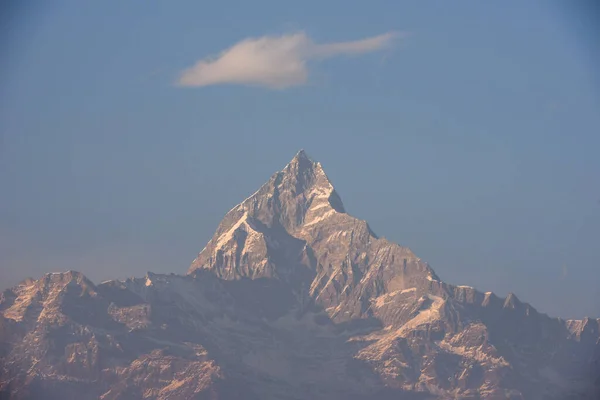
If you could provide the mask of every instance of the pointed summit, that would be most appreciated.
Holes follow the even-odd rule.
[[[299,202],[304,202],[305,209],[321,205],[324,200],[327,204],[326,207],[331,207],[339,212],[345,212],[343,205],[331,182],[325,173],[320,163],[315,161],[308,156],[304,149],[301,149],[287,165],[276,175],[277,179],[280,184],[278,188],[279,194],[284,197],[289,196]]]
[[[256,192],[229,211],[223,219],[212,238],[191,265],[189,273],[199,268],[209,268],[218,271],[219,276],[229,278],[244,276],[272,276],[274,271],[268,271],[273,260],[281,257],[280,252],[290,252],[283,247],[296,248],[306,235],[319,235],[320,227],[331,224],[338,224],[353,226],[355,219],[347,215],[341,200],[324,171],[320,163],[313,161],[302,148],[283,169],[275,174]],[[368,237],[373,235],[365,221],[360,221],[360,230]],[[300,257],[303,250],[301,248],[291,251]]]
[[[290,162],[286,165],[282,171],[283,173],[291,168],[295,168],[299,170],[309,168],[314,168],[318,164],[312,159],[308,156],[304,149],[300,149],[295,155]]]
[[[283,169],[280,173],[287,175],[291,173],[294,175],[303,175],[307,178],[311,177],[311,175],[321,175],[325,178],[319,183],[331,186],[333,186],[326,176],[320,163],[309,157],[305,150],[301,148],[288,164]]]
[[[307,170],[314,170],[317,165],[321,166],[310,158],[306,153],[304,149],[301,149],[285,167],[282,172],[286,172],[293,171],[297,173],[301,173]]]
[[[315,166],[321,167],[321,164],[309,156],[304,149],[300,149],[288,164],[284,170],[291,165],[300,166],[304,168],[317,167]]]
[[[425,290],[433,285],[434,271],[408,249],[376,236],[367,223],[346,213],[341,200],[320,164],[309,158],[304,150],[300,150],[282,170],[274,174],[260,189],[227,213],[212,238],[190,266],[188,273],[193,275],[197,269],[206,269],[223,279],[234,280],[245,278],[275,278],[298,290],[303,287],[312,300],[325,308],[338,307],[334,317],[343,320],[369,312],[367,298],[411,288]]]
[[[305,160],[312,161],[312,160],[306,153],[304,149],[300,149],[296,154],[293,159],[292,161],[301,160]]]

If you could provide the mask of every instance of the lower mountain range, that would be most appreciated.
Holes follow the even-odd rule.
[[[146,277],[107,281],[96,285],[79,272],[49,273],[37,280],[28,279],[0,295],[0,399],[216,399],[366,399],[600,399],[600,319],[565,320],[544,315],[512,294],[504,298],[466,286],[455,286],[441,281],[432,268],[409,249],[377,236],[366,222],[349,215],[321,165],[300,151],[283,170],[274,174],[259,190],[228,212],[185,276],[147,273]]]

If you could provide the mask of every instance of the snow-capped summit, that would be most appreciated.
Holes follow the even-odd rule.
[[[189,274],[198,269],[208,269],[225,279],[276,277],[295,287],[308,287],[311,298],[318,304],[326,308],[335,305],[338,309],[330,315],[335,319],[347,320],[367,312],[369,306],[363,298],[414,287],[428,289],[433,285],[442,290],[433,271],[407,248],[376,237],[366,222],[347,214],[340,198],[319,162],[312,161],[302,149],[282,170],[274,174],[259,190],[227,213],[212,239],[192,263]]]
[[[297,246],[300,239],[329,222],[328,220],[346,213],[341,200],[320,164],[309,158],[304,150],[300,150],[282,170],[276,173],[256,192],[228,212],[219,226],[214,236],[192,264],[189,273],[198,268],[215,268],[220,276],[233,278],[243,276],[256,277],[273,275],[275,266],[270,263],[282,244],[286,244],[286,248]],[[288,261],[286,255],[280,253],[279,258]],[[260,265],[252,266],[255,258]]]

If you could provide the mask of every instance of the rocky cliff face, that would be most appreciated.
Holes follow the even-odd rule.
[[[0,296],[0,391],[11,398],[144,399],[366,399],[374,398],[455,399],[597,399],[599,386],[600,320],[565,321],[548,317],[511,295],[504,299],[469,287],[448,285],[440,280],[431,268],[408,249],[376,236],[365,222],[347,214],[340,199],[319,163],[311,161],[302,150],[284,169],[271,177],[258,191],[228,212],[210,241],[193,262],[187,276],[149,274],[145,277],[95,285],[78,272],[50,274],[39,280],[27,280]]]

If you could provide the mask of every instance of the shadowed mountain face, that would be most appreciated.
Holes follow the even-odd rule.
[[[153,274],[124,281],[111,281],[95,285],[78,272],[49,274],[38,280],[26,280],[0,296],[0,394],[16,399],[370,399],[597,399],[600,382],[600,321],[591,319],[563,321],[543,315],[511,294],[505,299],[467,287],[450,285],[440,281],[432,269],[408,249],[376,236],[365,222],[347,214],[341,200],[321,167],[301,150],[285,168],[271,177],[258,191],[227,213],[215,234],[193,262],[187,276]]]

